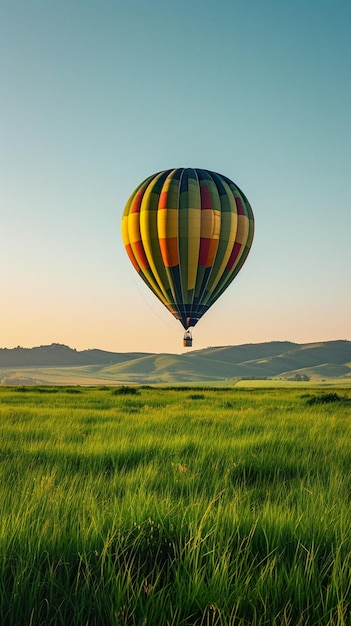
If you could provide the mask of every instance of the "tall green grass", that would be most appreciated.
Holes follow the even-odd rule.
[[[351,403],[346,390],[336,388],[331,395],[317,389],[195,389],[22,387],[0,389],[0,624],[16,626],[227,625],[344,626],[351,625],[351,461],[350,434]]]

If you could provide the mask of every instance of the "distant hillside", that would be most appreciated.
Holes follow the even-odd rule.
[[[207,381],[217,382],[234,379],[258,379],[277,378],[287,380],[346,379],[351,381],[351,342],[343,340],[325,342],[301,344],[289,342],[272,342],[234,346],[213,347],[181,354],[117,353],[94,349],[90,350],[78,351],[61,344],[31,348],[0,349],[0,384],[89,384],[127,382],[144,384]]]
[[[21,367],[30,366],[34,367],[49,366],[73,366],[97,364],[112,363],[120,363],[126,360],[128,361],[142,357],[144,353],[116,353],[95,349],[81,351],[77,351],[63,344],[53,343],[54,344],[30,348],[17,347],[12,349],[0,348],[0,367]]]

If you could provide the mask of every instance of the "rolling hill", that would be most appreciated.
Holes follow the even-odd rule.
[[[271,342],[233,346],[212,347],[180,354],[154,354],[138,352],[128,353],[115,353],[96,349],[79,351],[61,344],[28,348],[0,349],[0,384],[5,385],[50,384],[110,384],[127,383],[152,384],[212,382],[258,379],[278,379],[298,381],[336,379],[351,381],[351,342],[344,340],[302,344],[287,342]]]

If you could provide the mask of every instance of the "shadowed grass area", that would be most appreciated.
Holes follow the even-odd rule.
[[[273,389],[182,389],[122,388],[77,388],[77,394],[55,386],[43,393],[42,388],[0,388],[0,521],[0,623],[36,626],[97,625],[229,625],[348,626],[351,622],[351,453],[350,449],[351,407],[347,390],[338,388],[326,403],[323,390]]]

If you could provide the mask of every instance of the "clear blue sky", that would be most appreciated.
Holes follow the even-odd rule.
[[[121,214],[131,192],[146,176],[171,167],[198,167],[218,171],[235,181],[248,197],[255,213],[256,231],[252,250],[239,276],[194,329],[194,348],[287,339],[302,342],[351,338],[350,240],[351,226],[351,80],[350,0],[232,0],[212,2],[205,0],[123,0],[1,0],[0,5],[0,60],[1,82],[0,117],[0,158],[1,270],[0,347],[31,346],[59,342],[80,349],[96,347],[116,351],[182,352],[182,328],[138,278],[124,251],[120,234]]]

